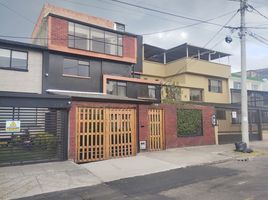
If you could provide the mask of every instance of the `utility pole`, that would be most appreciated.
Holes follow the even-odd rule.
[[[247,0],[240,0],[240,4],[241,22],[240,34],[241,50],[241,119],[242,141],[246,143],[249,148],[249,141],[248,122],[248,104],[247,85],[246,81],[247,77],[246,60],[246,36],[245,19],[245,15],[247,4]]]

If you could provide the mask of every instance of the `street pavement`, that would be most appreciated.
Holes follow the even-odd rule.
[[[215,164],[234,162],[248,162],[239,160],[249,160],[249,162],[256,157],[266,157],[268,150],[268,142],[257,142],[252,144],[252,148],[259,149],[256,154],[240,154],[233,151],[234,145],[219,145],[203,146],[171,149],[157,152],[149,152],[141,153],[134,157],[115,159],[78,165],[69,161],[20,166],[6,167],[0,168],[0,199],[12,199],[24,197],[27,199],[80,199],[144,199],[174,199],[173,193],[173,189],[179,188],[199,182],[203,182],[231,176],[235,176],[241,172],[237,169],[220,168]],[[30,198],[29,196],[41,194],[42,195]],[[164,195],[160,192],[166,192]]]
[[[53,200],[197,200],[224,200],[228,199],[233,200],[268,200],[268,176],[267,172],[268,168],[268,156],[262,155],[246,161],[233,160],[222,163],[197,166],[175,169],[163,172],[142,176],[133,177],[100,184],[95,186],[81,188],[58,192],[51,193],[20,199],[21,200],[42,200],[46,199]]]

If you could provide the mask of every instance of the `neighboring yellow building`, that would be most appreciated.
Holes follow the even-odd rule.
[[[229,90],[228,79],[231,75],[231,69],[230,65],[211,62],[217,59],[222,59],[231,55],[219,52],[194,46],[187,44],[188,43],[169,49],[164,49],[145,44],[144,47],[143,71],[142,78],[150,80],[160,80],[162,83],[162,100],[170,98],[170,94],[173,94],[172,98],[175,98],[180,101],[192,101],[223,104],[230,103],[230,94]]]

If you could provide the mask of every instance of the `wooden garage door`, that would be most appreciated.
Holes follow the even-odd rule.
[[[148,113],[149,117],[149,130],[150,134],[149,141],[149,148],[151,151],[155,151],[164,149],[164,137],[163,118],[163,110],[159,109],[149,109]]]
[[[96,108],[79,107],[77,110],[77,126],[76,130],[77,138],[76,144],[77,148],[77,163],[85,162],[94,161],[118,157],[122,157],[131,156],[136,154],[136,113],[135,109],[124,109],[102,108]]]

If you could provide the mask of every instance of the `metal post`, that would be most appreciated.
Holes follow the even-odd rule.
[[[246,39],[245,20],[245,15],[247,0],[240,0],[240,4],[241,22],[240,40],[241,42],[241,104],[242,124],[242,141],[246,143],[249,148],[249,142],[248,123],[248,100],[246,82],[247,75],[246,70]]]
[[[164,64],[166,64],[166,52],[164,52],[163,56],[164,60]]]

